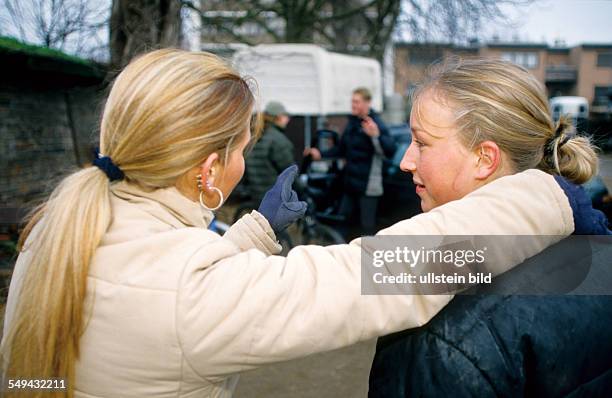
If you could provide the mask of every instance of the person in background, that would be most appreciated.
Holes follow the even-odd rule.
[[[346,217],[349,222],[354,211],[359,209],[359,221],[361,228],[360,235],[372,235],[376,229],[376,219],[378,202],[383,193],[383,159],[393,156],[396,146],[384,123],[376,112],[371,109],[371,92],[366,88],[358,88],[353,91],[351,102],[351,114],[348,119],[348,123],[342,135],[339,145],[321,153],[317,148],[308,148],[304,151],[304,155],[311,155],[314,161],[326,157],[340,157],[345,159],[346,163],[343,170],[344,176],[344,190],[339,212]]]
[[[295,162],[294,157],[294,146],[285,134],[285,129],[290,120],[290,116],[285,108],[280,102],[272,101],[267,104],[264,113],[264,131],[262,136],[256,143],[246,159],[246,177],[248,188],[254,203],[259,203],[265,194],[271,187],[280,173]]]

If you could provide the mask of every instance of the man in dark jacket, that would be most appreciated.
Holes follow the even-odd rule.
[[[498,278],[489,289],[489,294],[483,294],[478,286],[457,297],[424,327],[379,338],[370,376],[369,397],[608,397],[612,396],[612,270],[612,238],[609,231],[602,213],[591,208],[590,200],[581,188],[560,177],[555,177],[567,195],[574,214],[575,235],[600,235],[589,237],[569,237]],[[560,295],[572,290],[572,295]]]
[[[338,157],[346,159],[346,164],[343,170],[344,176],[344,192],[340,207],[340,213],[347,216],[347,222],[357,207],[359,210],[359,219],[362,230],[360,235],[369,235],[376,232],[376,217],[378,202],[383,193],[383,159],[392,157],[396,148],[394,140],[388,131],[385,125],[376,112],[371,109],[371,94],[367,88],[358,88],[353,91],[351,103],[351,114],[339,144],[328,151],[321,153],[315,148],[307,149],[304,154],[310,154],[315,161],[323,157]]]
[[[263,134],[246,158],[246,178],[249,191],[253,199],[254,203],[260,203],[267,191],[272,187],[280,173],[288,167],[295,163],[294,156],[294,149],[293,145],[286,135],[284,131],[290,119],[288,112],[282,104],[275,101],[268,103],[264,111],[264,115],[265,125]]]

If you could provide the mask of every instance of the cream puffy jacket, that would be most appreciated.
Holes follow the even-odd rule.
[[[286,257],[275,256],[279,248],[266,220],[256,212],[244,217],[222,237],[206,229],[213,214],[203,214],[198,205],[184,197],[174,188],[145,192],[123,182],[112,185],[113,220],[97,251],[89,273],[87,302],[87,326],[80,343],[81,354],[77,364],[76,397],[231,397],[241,371],[269,363],[287,360],[352,344],[372,337],[422,325],[432,318],[453,297],[449,295],[360,295],[360,239],[344,245],[324,247],[308,246],[295,247]],[[394,225],[379,233],[401,235],[454,234],[493,234],[552,235],[533,240],[533,245],[516,249],[495,273],[502,272],[573,232],[573,217],[567,198],[552,177],[535,169],[498,179],[463,198]],[[10,325],[20,284],[28,262],[27,250],[18,258],[9,296],[5,327]]]

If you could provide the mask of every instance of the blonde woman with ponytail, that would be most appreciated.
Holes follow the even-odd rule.
[[[610,266],[612,239],[601,236],[587,240],[572,239],[547,250],[537,261],[525,264],[507,276],[493,291],[496,295],[460,295],[423,329],[380,339],[370,375],[370,397],[438,396],[469,397],[505,396],[510,397],[611,396],[612,340],[609,335],[612,328],[612,270]],[[500,60],[476,58],[452,58],[434,66],[425,80],[415,92],[410,120],[413,140],[401,163],[402,170],[412,173],[423,210],[431,212],[453,202],[459,202],[497,181],[524,173],[549,175],[559,184],[572,208],[575,235],[611,235],[606,217],[592,208],[591,201],[579,185],[591,179],[597,172],[598,160],[596,152],[588,138],[580,135],[566,119],[553,123],[544,89],[534,76],[520,66]],[[533,184],[528,188],[536,195],[547,190],[547,186]],[[518,193],[510,190],[506,199],[510,200]],[[571,287],[559,282],[562,277]]]
[[[1,350],[5,393],[29,396],[110,397],[231,397],[241,371],[348,345],[376,336],[424,324],[453,297],[449,295],[417,296],[360,295],[361,240],[332,247],[307,246],[295,248],[282,258],[274,235],[305,213],[305,208],[290,188],[297,168],[286,169],[264,197],[258,211],[243,217],[222,237],[206,228],[217,208],[222,205],[244,173],[244,150],[257,135],[257,126],[250,126],[256,102],[248,82],[213,54],[167,49],[150,52],[132,61],[116,78],[106,102],[100,128],[100,152],[92,165],[65,178],[28,224],[10,288]],[[464,199],[397,224],[379,233],[401,235],[428,234],[515,234],[546,235],[494,266],[494,275],[504,271],[573,232],[572,211],[559,185],[546,173],[521,173],[490,183]],[[13,381],[64,378],[67,390],[55,391],[7,389]],[[535,184],[549,189],[534,195],[529,188]],[[491,219],[487,224],[473,222],[478,217]]]

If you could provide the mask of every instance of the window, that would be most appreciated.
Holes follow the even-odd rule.
[[[538,67],[539,62],[539,58],[538,53],[534,52],[503,52],[501,56],[502,59],[519,65],[529,69],[533,69]]]
[[[612,67],[612,52],[600,52],[602,53],[598,53],[597,60],[597,66],[600,67]]]
[[[605,105],[612,101],[612,86],[595,86],[594,99],[594,103],[600,104],[604,104]]]
[[[417,65],[428,65],[442,58],[443,54],[442,49],[428,46],[424,46],[422,47],[416,47],[410,48],[409,53],[409,63]]]

